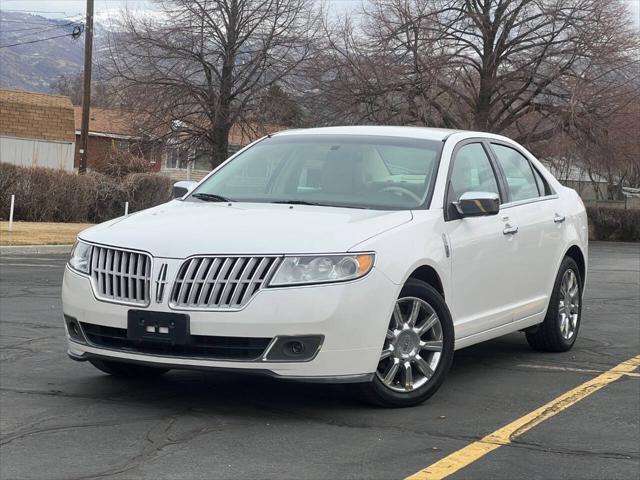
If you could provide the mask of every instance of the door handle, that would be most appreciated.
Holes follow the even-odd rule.
[[[554,216],[554,222],[558,224],[564,222],[566,218],[564,215],[561,215],[557,213]]]
[[[512,226],[508,224],[507,224],[503,230],[503,234],[506,235],[513,235],[517,233],[518,231],[518,227],[516,226]]]

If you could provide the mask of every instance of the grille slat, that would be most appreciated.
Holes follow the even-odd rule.
[[[241,258],[237,258],[230,273],[220,296],[219,304],[222,306],[228,303],[227,300],[229,296],[233,294],[234,288],[235,290],[237,284],[237,280],[244,264],[245,264],[245,259]]]
[[[199,264],[194,276],[194,282],[190,290],[187,301],[189,304],[193,304],[199,296],[204,281],[202,277],[206,274],[211,263],[211,259],[204,258]]]
[[[270,266],[276,261],[268,258],[263,258],[261,262],[255,272],[246,290],[245,295],[250,297],[254,294],[256,290],[256,286],[261,284],[264,279],[269,271]]]
[[[128,295],[133,296],[134,294],[134,287],[133,289],[134,280],[131,274],[133,273],[133,269],[134,261],[135,258],[133,254],[128,255],[128,266],[127,270],[128,276]]]
[[[107,252],[106,274],[107,276],[107,293],[110,297],[114,297],[113,278],[113,263],[114,251],[110,249]]]
[[[259,257],[247,256],[224,257],[209,256],[191,258],[182,263],[172,289],[170,303],[173,308],[200,309],[223,309],[230,310],[242,308],[264,285],[270,274],[277,264],[278,257],[274,256]]]
[[[218,272],[223,262],[223,260],[219,258],[213,258],[209,268],[204,279],[202,287],[196,301],[196,306],[200,306],[205,304],[210,295],[211,291],[213,287],[213,279],[215,279]]]
[[[122,273],[122,261],[123,251],[116,251],[114,255],[115,257],[114,263],[117,265],[115,277],[116,277],[116,282],[115,286],[116,290],[116,299],[122,299],[124,295],[124,290],[122,282],[125,276]]]
[[[103,300],[139,305],[149,305],[151,262],[151,258],[147,254],[106,247],[92,246],[91,279],[96,297]]]
[[[218,297],[219,292],[223,285],[223,281],[221,281],[225,276],[230,266],[232,259],[226,258],[223,263],[214,280],[212,288],[206,301],[206,305],[217,305],[216,300]]]
[[[239,282],[234,291],[229,301],[230,304],[237,304],[242,298],[241,294],[246,291],[248,276],[252,271],[257,259],[255,257],[251,257],[245,264],[240,276]]]

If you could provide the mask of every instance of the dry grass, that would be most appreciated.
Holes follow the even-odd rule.
[[[14,222],[12,231],[9,233],[9,222],[4,221],[0,223],[0,245],[5,246],[36,245],[56,245],[73,244],[78,233],[84,229],[90,227],[92,224],[66,223]]]

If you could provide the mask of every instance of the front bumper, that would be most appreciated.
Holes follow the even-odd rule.
[[[205,358],[191,358],[134,352],[123,349],[105,348],[73,341],[68,335],[68,352],[70,357],[77,360],[96,358],[184,369],[218,369],[260,373],[280,378],[313,381],[350,382],[370,380],[375,371],[398,289],[382,272],[375,268],[365,277],[355,281],[336,284],[266,289],[260,290],[243,309],[238,311],[183,311],[189,315],[191,335],[235,337],[269,337],[301,335],[322,335],[324,340],[319,352],[312,360],[304,362],[225,360]],[[62,290],[63,312],[83,323],[126,329],[128,310],[141,308],[100,301],[95,298],[88,278],[66,268]],[[170,308],[167,302],[159,303],[152,301],[147,310],[162,312],[181,312]]]

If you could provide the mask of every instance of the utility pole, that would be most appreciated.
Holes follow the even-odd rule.
[[[80,156],[78,172],[80,174],[85,173],[87,168],[87,151],[90,110],[91,88],[92,49],[93,43],[93,27],[94,5],[94,0],[87,0],[86,7],[85,37],[84,54],[84,74],[81,129],[80,150]]]

